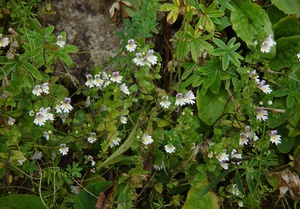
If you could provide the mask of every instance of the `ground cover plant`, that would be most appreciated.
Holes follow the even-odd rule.
[[[1,192],[0,205],[4,208],[168,208],[299,208],[300,184],[298,174],[300,170],[299,126],[300,106],[300,40],[299,29],[300,3],[296,0],[199,0],[145,1],[133,0],[113,2],[108,12],[112,21],[121,21],[125,26],[116,34],[121,40],[121,48],[102,65],[93,67],[76,89],[70,87],[55,70],[56,63],[62,63],[68,75],[73,65],[71,54],[81,53],[75,45],[68,44],[66,31],[56,33],[54,26],[42,24],[36,16],[38,7],[46,15],[55,15],[55,7],[40,0],[15,0],[7,2],[2,0],[0,4],[0,78],[2,83],[0,89],[0,182]]]

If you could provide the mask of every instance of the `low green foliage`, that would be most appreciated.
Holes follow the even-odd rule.
[[[226,0],[204,1],[193,0],[165,2],[156,0],[146,1],[116,1],[110,11],[112,18],[116,15],[115,9],[122,12],[125,28],[116,33],[121,39],[122,43],[118,52],[101,65],[92,67],[84,83],[76,83],[77,90],[71,89],[55,71],[55,66],[60,60],[67,71],[74,65],[70,55],[78,52],[78,48],[67,43],[67,33],[63,31],[54,35],[54,26],[43,27],[36,18],[35,9],[41,4],[38,0],[0,2],[0,33],[0,79],[2,83],[0,90],[0,148],[1,206],[8,208],[19,208],[35,204],[35,208],[218,208],[221,201],[223,208],[268,208],[275,208],[277,204],[287,208],[296,207],[300,196],[298,192],[299,179],[295,172],[300,172],[299,163],[299,99],[300,79],[299,2],[290,0],[286,4],[279,1]],[[41,10],[47,15],[54,15],[51,3]]]

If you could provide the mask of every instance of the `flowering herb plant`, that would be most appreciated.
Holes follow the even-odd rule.
[[[24,199],[24,208],[36,203],[34,208],[220,208],[221,203],[223,208],[274,208],[280,204],[284,207],[297,206],[300,195],[299,164],[299,92],[300,42],[298,1],[290,0],[292,7],[280,1],[221,0],[209,1],[194,0],[163,2],[157,0],[143,1],[130,0],[114,2],[110,11],[115,19],[120,8],[127,16],[124,20],[125,28],[116,33],[122,41],[118,53],[99,66],[94,66],[73,93],[54,69],[55,64],[60,60],[68,70],[73,64],[70,54],[78,52],[77,46],[68,44],[66,32],[55,34],[53,26],[43,27],[30,11],[40,1],[29,1],[25,4],[14,1],[1,5],[0,9],[8,22],[0,29],[0,78],[2,82],[0,100],[0,167],[1,187],[6,189],[1,192],[0,205],[7,207],[15,207],[15,199]],[[22,8],[21,19],[16,19],[17,7]],[[289,31],[284,26],[289,24]]]

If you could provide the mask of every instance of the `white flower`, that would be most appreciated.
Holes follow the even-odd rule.
[[[176,148],[171,144],[168,144],[164,146],[166,152],[169,153],[173,153],[174,152]]]
[[[43,138],[44,136],[46,140],[49,140],[50,136],[48,131],[44,131],[43,134]]]
[[[153,141],[152,137],[150,135],[144,134],[142,137],[142,143],[146,145],[151,144]]]
[[[273,103],[272,100],[268,100],[267,104],[270,105],[274,104]]]
[[[229,155],[225,153],[227,152],[226,149],[223,149],[223,152],[219,154],[218,154],[217,158],[220,162],[224,162],[229,161]]]
[[[1,33],[0,35],[0,47],[4,47],[8,45],[9,43],[9,39],[7,37],[3,38]]]
[[[29,114],[28,112],[29,116],[31,116],[31,117],[35,115],[34,111],[32,109],[30,112],[29,110]]]
[[[50,113],[51,109],[50,107],[46,107],[48,108],[43,109],[45,108],[40,108],[39,112],[41,112],[44,116],[46,120],[50,120],[53,121],[54,119],[54,117],[52,113]]]
[[[14,126],[15,120],[15,119],[11,117],[8,117],[8,125],[12,126],[13,124]]]
[[[238,189],[236,184],[233,184],[232,187],[231,191],[233,195],[238,196],[240,195],[240,191]]]
[[[63,112],[68,113],[73,109],[73,108],[70,103],[71,102],[71,98],[65,98],[63,103],[61,104],[60,108],[61,108]]]
[[[129,39],[126,46],[127,51],[132,52],[136,50],[137,45],[136,45],[134,40],[133,39]]]
[[[208,158],[212,158],[214,155],[212,151],[211,150],[208,154]]]
[[[92,156],[90,154],[87,159],[91,162],[91,166],[95,166],[96,162],[94,161]]]
[[[43,91],[40,85],[36,85],[33,90],[32,93],[37,96],[40,96]]]
[[[298,52],[297,57],[299,60],[300,62],[300,52],[299,54]]]
[[[238,201],[238,206],[240,207],[244,207],[243,202],[242,201]],[[257,0],[255,0],[255,1],[256,1]]]
[[[119,71],[115,71],[114,73],[113,71],[112,77],[110,79],[111,81],[117,83],[121,83],[122,79],[122,76],[119,75]]]
[[[181,93],[178,93],[176,96],[175,106],[176,105],[182,106],[186,104],[186,100]]]
[[[281,136],[279,135],[275,135],[277,134],[277,130],[274,130],[270,131],[270,140],[271,142],[276,144],[277,145],[281,143]]]
[[[257,133],[254,133],[253,140],[254,142],[258,140],[260,138],[255,134]]]
[[[161,100],[160,105],[164,108],[169,108],[171,104],[172,103],[168,101],[168,96],[163,96],[162,98],[162,102]]]
[[[64,41],[62,36],[60,34],[57,38],[57,40],[56,44],[60,47],[64,47],[65,45],[65,41]]]
[[[94,80],[92,75],[91,74],[87,74],[89,75],[86,75],[87,81],[85,83],[86,86],[90,87],[90,88],[94,86]]]
[[[263,80],[259,82],[258,87],[258,88],[264,92],[264,93],[269,94],[272,92],[272,89],[270,89],[269,85],[263,85],[265,84],[265,80]]]
[[[65,145],[67,144],[60,144],[59,152],[63,155],[67,155],[67,154],[69,150],[69,148]]]
[[[270,34],[263,42],[261,45],[261,52],[265,53],[269,53],[271,49],[272,46],[276,45],[276,43],[272,38]]]
[[[228,168],[228,163],[220,162],[220,166],[224,169],[227,170]]]
[[[49,87],[47,82],[46,82],[41,85],[42,91],[43,93],[48,94],[49,94]]]
[[[128,88],[124,82],[120,87],[120,90],[127,95],[131,94],[130,93],[128,89]]]
[[[119,145],[119,144],[121,140],[119,137],[115,137],[113,140],[112,138],[109,144],[110,148],[114,147],[115,146]]]
[[[120,122],[123,124],[127,124],[127,117],[125,117],[121,116],[120,118]]]
[[[155,50],[150,49],[147,54],[146,57],[147,62],[146,64],[150,66],[153,65],[157,64],[157,60],[158,62],[157,57],[158,56],[153,55],[154,51]]]
[[[249,77],[252,78],[254,78],[256,83],[259,83],[260,81],[259,77],[256,72],[256,70],[253,70],[253,71],[249,73]]]
[[[21,159],[17,160],[20,166],[21,165],[26,161],[26,160],[25,156],[23,159]]]
[[[268,114],[266,110],[258,109],[257,112],[256,118],[261,121],[262,119],[264,121],[268,119],[267,115],[268,117]]]
[[[36,116],[34,120],[34,124],[41,126],[45,124],[46,120],[46,118],[45,118],[43,113],[39,112],[36,114]]]
[[[41,160],[42,156],[43,156],[42,152],[38,151],[37,151],[32,155],[32,159],[35,160]]]
[[[138,66],[144,66],[144,62],[143,59],[145,58],[143,58],[141,53],[136,53],[136,56],[133,60],[134,63]]]
[[[242,162],[238,159],[242,159],[242,154],[238,154],[236,149],[233,149],[231,153],[232,164],[236,164],[238,165]]]
[[[240,145],[247,145],[248,143],[248,136],[244,133],[240,133],[239,144]]]
[[[154,169],[159,171],[165,168],[165,165],[163,161],[160,165],[153,165],[153,167]]]
[[[59,100],[56,104],[55,107],[56,113],[62,113],[61,104],[62,106],[63,102]]]
[[[96,135],[96,134],[97,133],[91,132],[89,137],[87,139],[88,142],[92,144],[97,140]]]
[[[196,98],[192,91],[191,90],[189,91],[185,94],[184,98],[187,104],[193,104],[196,102],[194,101]]]
[[[104,81],[101,79],[99,74],[96,74],[94,80],[93,79],[93,84],[97,87],[101,87],[102,86]]]

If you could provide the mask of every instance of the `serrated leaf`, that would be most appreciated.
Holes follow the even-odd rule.
[[[246,42],[246,43],[249,48],[255,48],[254,42],[261,34],[267,36],[271,34],[273,38],[272,26],[267,14],[260,6],[254,3],[241,1],[242,0],[233,0],[232,3],[233,3],[234,11],[231,12],[230,21],[231,19],[233,29],[242,40]],[[262,34],[263,30],[264,34]]]
[[[298,0],[283,0],[285,1],[279,0],[271,0],[273,4],[285,13],[288,14],[296,14],[299,18],[300,16],[300,1]]]
[[[276,44],[277,51],[276,56],[271,60],[270,64],[270,68],[277,71],[281,69],[286,67],[290,67],[294,63],[298,64],[299,60],[298,60],[296,55],[300,52],[300,37],[299,35],[297,36],[283,37],[277,40],[276,39],[277,45]]]

